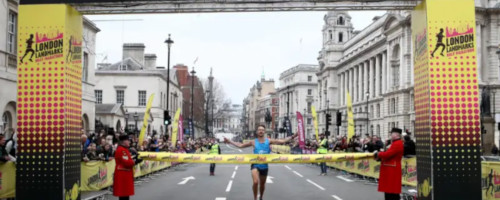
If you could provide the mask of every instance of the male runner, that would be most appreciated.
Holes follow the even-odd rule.
[[[265,131],[266,129],[264,125],[259,125],[257,131],[257,138],[254,140],[243,144],[238,142],[231,141],[224,137],[224,143],[229,143],[239,148],[244,148],[252,146],[254,147],[253,154],[270,154],[271,150],[270,148],[270,144],[284,144],[297,136],[297,134],[294,135],[285,139],[269,139],[265,137]],[[253,189],[254,199],[257,200],[257,188],[260,182],[260,200],[262,200],[268,173],[268,164],[251,164],[251,170],[253,182]]]
[[[34,49],[32,48],[33,42],[34,44],[33,37],[34,37],[33,34],[30,34],[30,38],[26,40],[26,48],[24,56],[20,59],[20,61],[22,64],[25,57],[26,57],[28,53],[31,53],[31,56],[29,60],[32,62],[34,61],[32,59],[35,53]]]
[[[440,48],[438,47],[442,47],[442,50],[440,55],[443,56],[444,56],[443,52],[444,52],[446,47],[444,43],[443,42],[444,35],[443,32],[444,32],[443,28],[441,28],[439,33],[435,35],[437,36],[436,37],[437,41],[436,46],[434,50],[431,54],[431,57],[434,57],[434,53]]]

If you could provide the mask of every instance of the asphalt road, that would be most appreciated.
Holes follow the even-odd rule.
[[[250,173],[250,165],[218,164],[215,172],[215,176],[209,176],[209,164],[185,164],[174,168],[172,168],[156,174],[148,178],[142,179],[136,182],[135,191],[135,195],[130,199],[159,200],[252,200],[253,196],[251,186],[252,181]],[[265,200],[298,200],[303,199],[326,200],[383,200],[383,194],[376,191],[376,185],[372,184],[367,184],[363,181],[358,181],[331,169],[327,176],[319,176],[320,170],[318,166],[309,164],[270,164],[268,183],[266,185],[266,190],[263,196]],[[252,148],[248,148],[241,151],[233,147],[229,148],[226,144],[222,144],[221,149],[222,153],[232,154],[241,153],[251,153]],[[108,196],[108,199],[117,199],[116,197]]]

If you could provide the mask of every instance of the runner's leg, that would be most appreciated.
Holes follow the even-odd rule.
[[[253,181],[253,183],[252,187],[254,196],[254,200],[257,200],[257,192],[259,180],[259,173],[257,169],[258,168],[255,168],[250,171],[253,173],[251,173]]]
[[[260,180],[260,196],[261,200],[263,198],[263,194],[265,190],[265,186],[267,179],[267,175],[261,175],[259,176]]]

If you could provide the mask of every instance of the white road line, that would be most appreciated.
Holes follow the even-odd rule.
[[[352,180],[341,176],[337,176],[337,178],[341,179],[347,182],[355,182]]]
[[[292,172],[294,173],[300,177],[302,177],[304,176],[299,173],[295,171]]]
[[[308,179],[307,180],[308,182],[322,190],[325,190],[323,187]]]
[[[235,166],[235,170],[238,170],[238,166]]]
[[[226,189],[226,192],[230,192],[232,185],[232,180],[230,180]]]
[[[234,179],[235,175],[236,175],[236,171],[234,171],[231,178]]]
[[[287,168],[289,170],[293,170],[289,167],[290,166],[284,165],[286,169]]]
[[[216,197],[215,200],[226,200],[226,198],[224,197]]]
[[[242,152],[242,150],[240,149],[236,149],[236,148],[229,146],[231,145],[226,144],[227,147],[231,149],[236,150],[240,152]]]
[[[342,199],[335,195],[333,195],[331,196],[337,200],[342,200]]]

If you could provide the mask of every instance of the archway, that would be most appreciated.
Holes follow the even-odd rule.
[[[115,130],[116,132],[120,132],[121,130],[121,126],[122,128],[121,123],[120,119],[119,118],[116,124]]]
[[[83,114],[82,119],[81,125],[84,132],[88,134],[89,129],[90,131],[89,126],[89,119],[87,115],[88,114]]]

